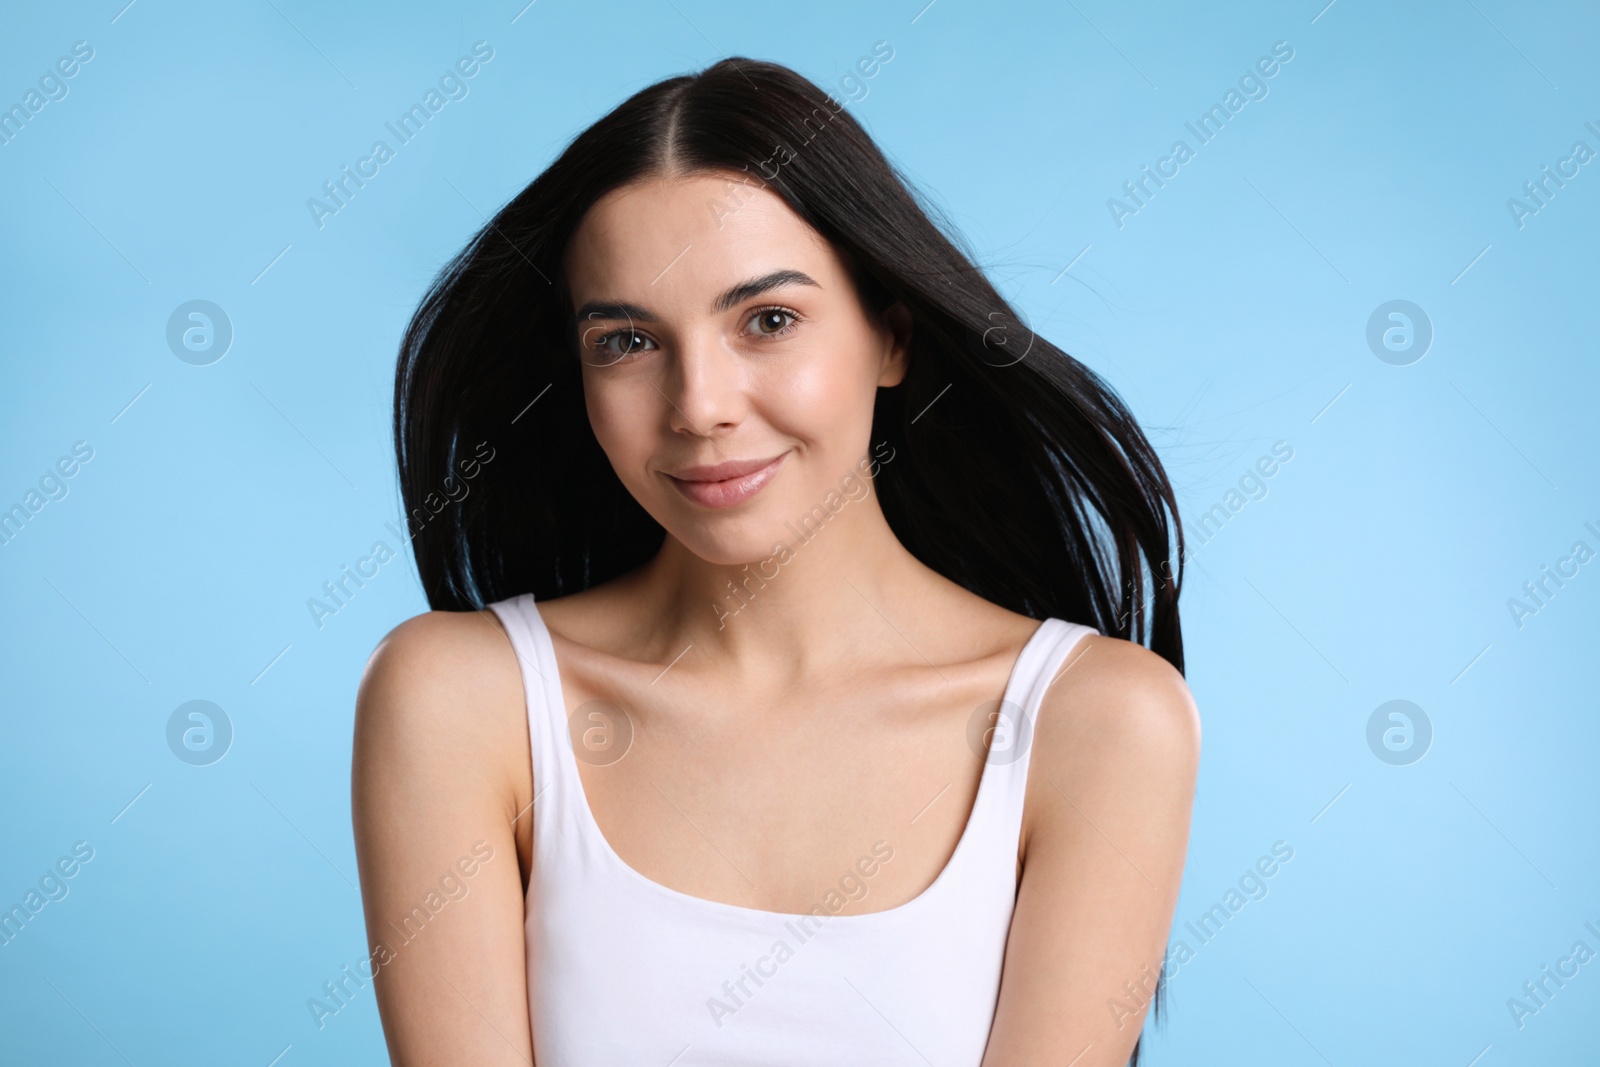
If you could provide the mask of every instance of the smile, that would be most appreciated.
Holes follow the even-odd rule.
[[[777,473],[788,453],[784,452],[758,469],[720,480],[693,480],[667,475],[672,484],[688,499],[703,506],[715,508],[730,507],[752,497],[768,484]]]

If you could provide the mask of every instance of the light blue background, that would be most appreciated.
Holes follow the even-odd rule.
[[[482,220],[529,181],[577,131],[645,83],[736,53],[778,60],[833,85],[881,39],[895,52],[851,110],[952,219],[1035,328],[1109,377],[1156,440],[1192,523],[1281,439],[1295,454],[1195,555],[1183,604],[1190,679],[1204,717],[1204,755],[1175,939],[1279,839],[1295,856],[1173,979],[1170,1016],[1146,1041],[1150,1064],[1559,1064],[1593,1056],[1600,1025],[1600,961],[1592,962],[1519,1030],[1505,1002],[1600,924],[1595,649],[1600,630],[1600,563],[1590,563],[1519,629],[1506,602],[1581,539],[1600,551],[1596,435],[1596,252],[1600,162],[1591,162],[1520,229],[1505,202],[1580,139],[1600,151],[1595,9],[1575,3],[1292,4],[1166,5],[805,4],[507,2],[338,8],[296,0],[108,2],[14,8],[0,37],[0,105],[11,106],[79,39],[95,56],[1,153],[0,506],[10,507],[79,439],[95,455],[0,553],[5,723],[0,903],[10,906],[79,839],[96,855],[0,954],[0,1055],[5,1063],[301,1065],[385,1062],[370,986],[319,1031],[305,1002],[365,949],[347,800],[353,698],[365,657],[390,626],[426,608],[409,558],[390,563],[319,630],[305,602],[387,533],[399,510],[388,425],[397,337],[428,280]],[[494,59],[321,230],[304,204],[481,38]],[[201,768],[174,759],[163,733],[173,708],[195,698],[222,705],[236,733],[225,759]],[[175,359],[163,336],[171,312],[196,297],[224,307],[236,333],[225,359],[201,368]],[[1364,340],[1368,315],[1391,298],[1420,304],[1436,332],[1425,358],[1404,367],[1379,361]],[[1380,762],[1366,744],[1367,717],[1389,699],[1414,700],[1433,723],[1431,750],[1407,767]],[[1295,55],[1209,145],[1185,129],[1280,39]],[[1196,156],[1119,229],[1105,203],[1181,137]]]

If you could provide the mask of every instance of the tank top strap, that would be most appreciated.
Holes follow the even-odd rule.
[[[1065,661],[1083,638],[1100,632],[1091,627],[1051,617],[1043,621],[1040,630],[1027,645],[1017,663],[1013,682],[997,711],[991,717],[993,733],[984,773],[993,779],[993,804],[986,816],[990,823],[984,836],[1005,848],[1013,871],[1022,823],[1035,726],[1045,693],[1060,674]]]
[[[572,807],[565,800],[553,806],[548,800],[582,786],[576,779],[576,767],[566,749],[571,743],[553,642],[530,592],[488,605],[503,624],[518,659],[525,692],[534,784],[534,824],[540,828]]]

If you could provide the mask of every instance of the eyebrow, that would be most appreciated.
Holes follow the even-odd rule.
[[[725,312],[745,301],[776,288],[788,285],[805,285],[821,288],[820,284],[804,272],[791,269],[781,269],[740,283],[726,290],[712,302],[711,309],[713,313]],[[639,305],[615,301],[590,301],[581,306],[574,315],[575,321],[599,318],[654,323],[661,321],[655,313]]]

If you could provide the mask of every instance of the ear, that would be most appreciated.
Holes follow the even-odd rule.
[[[909,349],[912,333],[912,318],[908,309],[901,302],[896,302],[883,312],[881,322],[886,334],[886,348],[884,352],[878,385],[882,387],[890,387],[902,384],[909,366]]]

